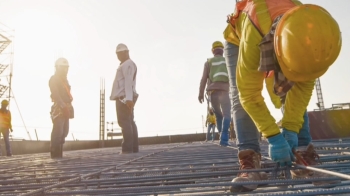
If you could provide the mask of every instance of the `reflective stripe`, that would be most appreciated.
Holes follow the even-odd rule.
[[[217,73],[216,73],[212,76],[215,77],[220,76],[224,76],[228,77],[228,74],[224,72],[219,72]]]
[[[224,61],[220,61],[218,62],[212,62],[212,66],[219,66],[227,63]]]

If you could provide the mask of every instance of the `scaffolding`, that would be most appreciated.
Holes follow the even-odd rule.
[[[13,67],[14,44],[14,37],[15,31],[10,28],[4,24],[0,23],[0,98],[5,98],[10,100],[11,96],[11,86]]]

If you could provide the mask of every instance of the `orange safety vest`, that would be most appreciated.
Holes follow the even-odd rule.
[[[270,30],[273,21],[279,16],[283,14],[292,8],[303,3],[297,0],[265,0],[263,4],[261,0],[244,0],[237,3],[236,4],[235,12],[228,16],[227,22],[229,23],[229,27],[227,27],[224,33],[224,36],[226,40],[236,44],[239,43],[240,35],[240,31],[236,27],[236,23],[239,17],[242,12],[246,13],[249,19],[258,31],[263,38]],[[275,74],[271,71],[266,73],[265,72],[265,77],[271,77]]]
[[[11,128],[11,114],[9,110],[7,110],[4,112],[0,110],[0,128]]]

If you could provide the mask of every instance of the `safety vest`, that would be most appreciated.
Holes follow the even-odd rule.
[[[247,14],[249,19],[259,32],[262,37],[267,34],[270,30],[272,23],[278,16],[283,14],[290,9],[298,5],[302,5],[301,1],[295,0],[244,0],[236,3],[235,13],[229,15],[227,20],[228,24],[224,32],[224,36],[225,40],[235,45],[239,45],[241,35],[240,34],[241,30],[237,28],[235,24],[240,15],[243,13]]]
[[[4,112],[0,110],[0,127],[3,128],[11,128],[11,114],[9,110],[7,110]]]
[[[227,70],[225,58],[221,56],[215,56],[215,57],[208,59],[208,63],[210,71],[209,74],[209,78],[211,82],[227,82],[229,81],[228,76],[228,72]]]
[[[211,115],[210,112],[207,117],[207,121],[211,124],[216,124],[216,118],[215,114]]]

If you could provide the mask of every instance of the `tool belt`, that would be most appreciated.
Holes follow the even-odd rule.
[[[65,115],[65,114],[62,108],[56,103],[55,103],[51,106],[51,110],[50,113],[52,121],[53,121],[57,118]],[[74,109],[71,103],[66,103],[66,105],[68,112],[68,117],[69,119],[73,119],[74,117]]]

